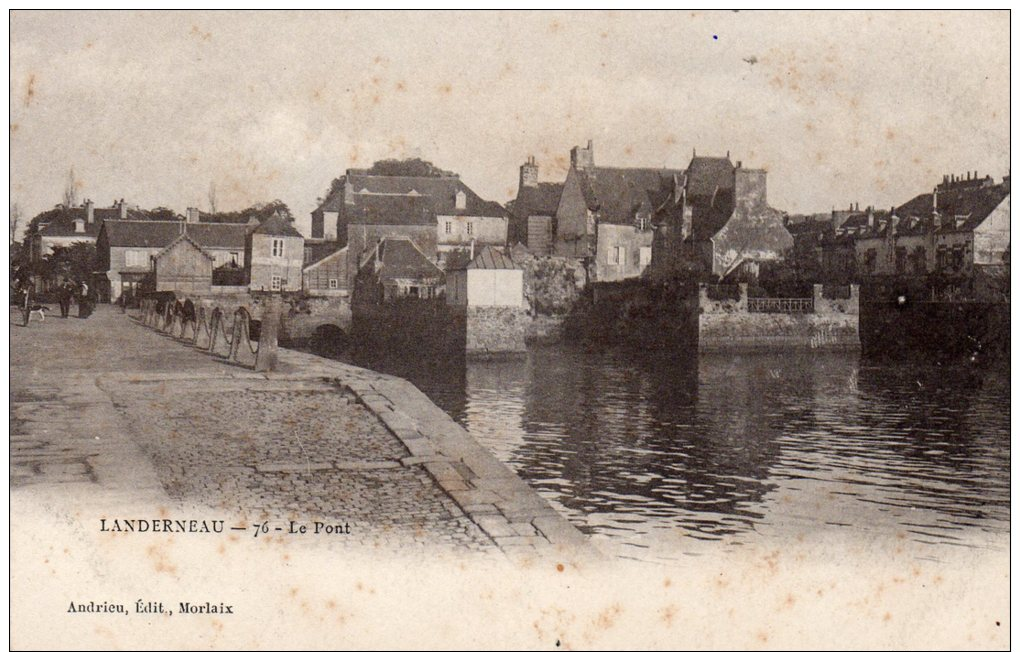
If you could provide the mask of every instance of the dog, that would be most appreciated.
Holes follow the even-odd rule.
[[[51,310],[46,306],[35,304],[30,307],[28,321],[30,322],[33,315],[38,314],[40,317],[40,322],[45,322],[45,313]]]

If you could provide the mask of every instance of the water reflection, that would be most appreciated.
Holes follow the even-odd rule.
[[[526,358],[497,361],[372,361],[370,366],[409,378],[583,530],[598,536],[640,543],[664,536],[742,543],[753,537],[852,530],[872,536],[908,536],[916,542],[971,545],[982,536],[1009,533],[1009,382],[1005,372],[974,373],[960,368],[862,362],[854,355],[798,353],[702,356],[676,360],[614,352],[593,353],[562,347],[532,349]]]

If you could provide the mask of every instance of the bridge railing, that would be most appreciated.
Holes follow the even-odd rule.
[[[138,320],[144,325],[218,357],[224,358],[234,363],[261,371],[273,370],[276,362],[277,328],[263,328],[263,322],[255,319],[245,307],[239,307],[230,315],[218,307],[195,306],[191,301],[163,300],[152,298],[143,298],[140,302],[140,313]],[[266,312],[279,320],[279,313],[270,309]]]

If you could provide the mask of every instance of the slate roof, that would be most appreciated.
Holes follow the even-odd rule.
[[[246,225],[224,224],[189,224],[178,221],[165,221],[109,220],[103,223],[108,244],[113,247],[164,248],[181,235],[184,229],[196,244],[204,248],[213,248],[244,249],[246,230]]]
[[[531,215],[542,215],[555,216],[564,187],[564,183],[549,183],[543,182],[535,186],[520,186],[517,196],[513,203],[512,212],[519,217],[525,218]]]
[[[74,220],[72,217],[71,221],[52,222],[37,231],[39,235],[51,237],[84,236],[96,237],[101,227],[101,222],[84,223],[85,231],[82,233],[76,231]]]
[[[982,223],[988,216],[1010,193],[1009,186],[1002,184],[988,186],[970,187],[962,187],[938,191],[936,211],[944,218],[964,218],[960,220],[944,220],[939,231],[962,232],[971,231]],[[925,193],[915,197],[895,210],[896,214],[901,217],[901,226],[903,218],[914,217],[931,217],[933,210],[933,193]]]
[[[334,247],[327,249],[320,246],[312,249],[311,255],[307,258],[307,262],[303,263],[303,271],[307,271],[312,268],[326,261],[326,260],[342,253],[346,254],[348,247],[338,248]],[[306,241],[305,250],[307,253],[309,249]]]
[[[351,188],[353,197],[346,199],[347,203],[356,202],[358,198],[373,194],[404,195],[422,195],[430,197],[435,214],[446,215],[466,215],[486,217],[509,217],[508,213],[499,203],[482,199],[456,176],[440,177],[411,177],[347,174],[347,185]],[[465,209],[456,209],[456,197],[458,190],[465,194]]]
[[[376,265],[376,274],[381,281],[401,279],[424,280],[442,279],[443,271],[437,266],[408,238],[391,237],[382,239],[362,266]]]
[[[583,196],[590,211],[598,211],[600,223],[633,224],[637,216],[650,217],[669,195],[672,189],[674,174],[684,174],[677,170],[649,168],[621,168],[594,167],[577,169]]]
[[[287,220],[277,213],[265,220],[251,231],[255,234],[285,237],[292,237],[303,238],[302,234],[293,227]]]
[[[520,269],[509,256],[498,248],[490,246],[486,246],[470,263],[466,264],[466,269],[508,270]]]
[[[83,206],[75,207],[58,207],[44,213],[46,225],[37,230],[38,235],[53,237],[84,236],[97,237],[103,221],[120,220],[121,212],[119,207],[93,208],[93,219],[91,223],[87,222],[87,209]],[[134,208],[127,208],[127,219],[139,221],[165,221],[172,212],[167,210],[151,211]],[[75,231],[75,219],[85,220],[85,233],[79,233]]]
[[[352,224],[400,225],[436,225],[436,215],[431,198],[426,196],[390,195],[356,195],[354,199],[354,204],[347,206],[348,222]]]
[[[728,157],[703,157],[693,156],[686,172],[686,187],[688,197],[710,197],[719,190],[732,192],[734,185],[734,167]]]
[[[305,260],[304,265],[306,268],[319,262],[341,250],[340,243],[334,240],[321,241],[307,240],[306,238],[304,247],[305,255]]]

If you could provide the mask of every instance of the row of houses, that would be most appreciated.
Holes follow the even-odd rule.
[[[796,243],[791,258],[815,269],[820,279],[831,282],[854,280],[927,277],[933,274],[948,278],[969,279],[1005,268],[1009,263],[1010,241],[1010,176],[997,183],[990,177],[967,172],[964,176],[947,175],[931,192],[919,194],[902,205],[885,210],[853,205],[846,210],[834,210],[828,215],[812,216],[786,224]]]

